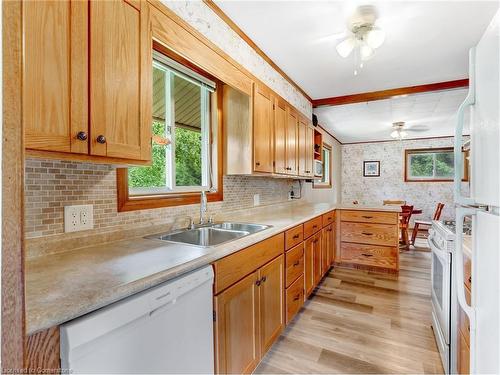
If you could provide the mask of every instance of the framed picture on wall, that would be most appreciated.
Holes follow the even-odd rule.
[[[380,175],[380,161],[364,161],[363,164],[363,177],[379,177]]]

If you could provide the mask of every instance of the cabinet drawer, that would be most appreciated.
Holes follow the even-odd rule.
[[[468,346],[470,346],[470,323],[468,318],[464,311],[459,307],[459,324],[460,330]],[[466,287],[465,289],[465,295],[467,303],[470,304],[471,302],[471,296],[470,292]]]
[[[304,276],[300,276],[289,288],[286,289],[286,323],[288,324],[293,318],[303,305],[304,299]]]
[[[366,223],[394,224],[398,223],[398,212],[383,212],[369,211],[347,210],[341,210],[341,221],[361,222]]]
[[[303,274],[304,266],[304,247],[303,242],[287,252],[286,255],[286,288],[301,275]]]
[[[334,222],[334,216],[335,212],[333,211],[331,211],[327,213],[322,215],[322,223],[323,227],[324,227]]]
[[[285,240],[286,250],[290,249],[303,241],[303,226],[302,224],[300,225],[290,229],[285,232]]]
[[[397,225],[379,224],[358,223],[350,222],[341,222],[341,241],[346,242],[354,242],[358,243],[391,246],[398,246],[398,229]]]
[[[398,269],[398,247],[391,247],[368,245],[349,243],[341,242],[341,261],[343,262],[378,267],[393,269]]]
[[[319,216],[315,218],[310,220],[305,223],[304,224],[304,239],[308,238],[309,237],[318,231],[322,228],[322,216]]]
[[[235,283],[271,260],[283,253],[284,249],[284,234],[282,233],[251,246],[219,260],[214,263],[215,281],[214,293],[216,294]]]
[[[472,290],[472,286],[471,269],[471,259],[467,256],[464,255],[463,259],[464,269],[464,281],[465,285],[470,289],[468,290]]]

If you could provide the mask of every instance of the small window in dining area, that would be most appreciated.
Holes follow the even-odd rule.
[[[454,175],[454,153],[453,148],[424,149],[413,149],[405,150],[405,181],[411,182],[448,181],[453,181]],[[462,172],[462,180],[466,181],[468,178],[467,157],[466,152],[462,152],[463,162],[464,168]]]
[[[322,161],[323,171],[322,175],[320,179],[314,181],[313,186],[315,188],[332,188],[332,170],[331,166],[332,162],[332,147],[329,145],[324,143],[322,149]]]

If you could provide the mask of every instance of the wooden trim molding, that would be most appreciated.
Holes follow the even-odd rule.
[[[421,85],[397,88],[378,91],[341,96],[326,98],[312,100],[313,108],[324,106],[330,106],[341,105],[364,102],[387,99],[399,96],[426,92],[446,90],[462,88],[468,87],[469,83],[469,79],[461,79],[459,80],[448,81]]]
[[[408,155],[412,153],[417,153],[421,154],[426,153],[431,153],[444,151],[447,152],[453,152],[453,147],[441,147],[437,148],[430,148],[408,149],[404,149],[404,182],[453,182],[453,178],[449,179],[441,178],[443,179],[412,179],[408,177]],[[464,163],[464,177],[461,181],[465,182],[469,180],[469,172],[468,163]],[[463,151],[464,159],[468,156],[468,151]]]
[[[23,220],[24,212],[24,146],[22,109],[22,1],[2,1],[2,16],[3,28],[2,32],[3,52],[3,100],[2,169],[2,251],[1,286],[2,290],[1,309],[1,319],[2,325],[1,336],[1,354],[2,372],[12,372],[24,368],[25,340],[24,278],[24,258],[23,254],[24,224]]]
[[[203,0],[204,3],[218,16],[259,55],[273,68],[281,75],[293,86],[311,102],[313,102],[313,99],[296,83],[275,63],[272,59],[267,56],[247,34],[219,7],[215,4],[213,0]]]

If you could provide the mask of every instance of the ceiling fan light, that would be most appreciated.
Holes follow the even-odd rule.
[[[374,49],[368,45],[366,44],[362,44],[360,47],[360,55],[362,60],[364,61],[370,59],[374,54]]]
[[[400,134],[400,138],[404,138],[408,136],[408,133],[405,131],[403,130],[399,132]]]
[[[365,39],[367,44],[372,48],[374,49],[378,48],[382,45],[385,40],[385,32],[382,30],[378,28],[372,28],[367,34]]]
[[[395,130],[392,132],[391,132],[390,136],[393,138],[399,138],[399,131]]]
[[[351,53],[354,48],[355,44],[355,42],[354,38],[350,37],[337,44],[336,49],[340,56],[344,58],[346,58]]]

